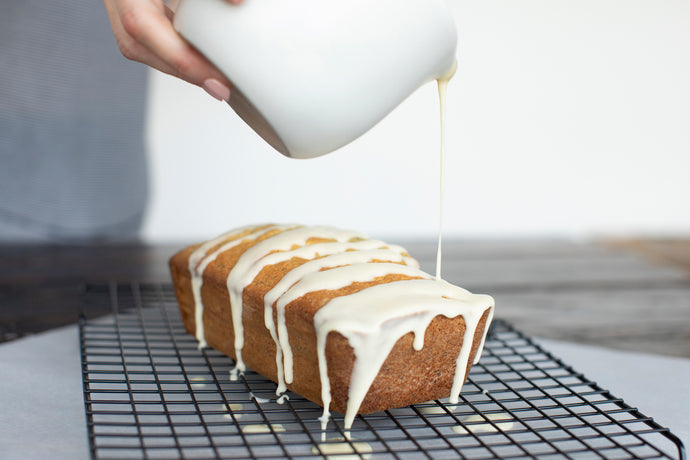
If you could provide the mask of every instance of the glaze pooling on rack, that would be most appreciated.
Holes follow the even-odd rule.
[[[350,380],[344,428],[349,429],[359,408],[384,361],[397,341],[411,331],[414,335],[413,348],[420,351],[424,345],[424,333],[433,319],[440,315],[450,318],[462,316],[466,325],[462,345],[457,361],[449,401],[457,402],[469,360],[477,327],[484,313],[489,312],[488,320],[476,357],[479,358],[493,310],[493,298],[483,295],[476,295],[423,272],[403,248],[367,238],[360,233],[340,230],[330,227],[308,227],[293,225],[264,225],[244,228],[222,235],[200,246],[190,256],[189,264],[194,294],[197,337],[205,347],[204,332],[198,333],[203,314],[201,291],[203,271],[224,252],[246,242],[253,243],[238,259],[226,278],[235,335],[236,373],[245,369],[241,354],[244,343],[242,292],[265,267],[296,258],[306,260],[285,274],[264,297],[264,322],[276,345],[276,362],[278,378],[277,394],[282,394],[293,380],[293,360],[284,313],[289,304],[309,293],[320,290],[336,290],[360,282],[371,282],[389,275],[401,275],[404,279],[370,286],[352,294],[332,298],[314,314],[314,324],[317,340],[317,352],[324,410],[321,420],[324,429],[328,421],[331,396],[325,350],[328,333],[335,330],[346,337],[354,351],[355,361]]]

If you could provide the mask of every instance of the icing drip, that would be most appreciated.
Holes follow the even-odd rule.
[[[201,289],[203,282],[203,273],[207,266],[216,259],[219,254],[247,240],[239,237],[251,230],[256,230],[262,227],[248,227],[250,226],[231,231],[223,234],[203,244],[191,253],[188,265],[192,283],[192,291],[194,300],[195,325],[196,329],[195,334],[199,344],[199,349],[207,347],[204,331],[203,318],[203,304],[201,300]],[[222,245],[219,249],[208,255],[208,251],[227,240],[231,240]],[[255,238],[261,235],[247,235],[251,238]],[[275,228],[271,225],[269,229]]]
[[[487,295],[491,300],[492,304],[488,311],[488,314],[486,322],[486,329],[482,337],[474,359],[473,364],[477,364],[479,361],[483,352],[487,336],[488,328],[492,321],[494,316],[495,310],[493,307],[493,298]]]
[[[369,282],[391,274],[402,275],[411,279],[390,282],[365,288],[358,292],[333,298],[317,311],[314,317],[314,325],[317,338],[317,351],[324,409],[321,419],[324,430],[328,420],[331,397],[325,350],[328,332],[337,331],[347,338],[355,354],[345,417],[345,429],[349,430],[359,408],[385,359],[399,338],[410,332],[414,334],[413,346],[415,350],[422,350],[426,328],[436,316],[463,317],[466,325],[461,350],[457,358],[450,401],[457,402],[466,371],[476,330],[483,314],[489,309],[489,322],[493,314],[493,300],[490,296],[476,295],[422,272],[414,259],[410,258],[402,247],[368,239],[356,232],[348,232],[328,227],[306,227],[291,225],[266,225],[240,229],[223,235],[202,245],[191,254],[189,262],[197,322],[197,335],[201,345],[205,346],[202,323],[201,287],[203,271],[222,253],[246,241],[256,241],[239,258],[227,277],[226,284],[229,292],[235,339],[236,362],[235,375],[245,369],[241,353],[244,346],[242,293],[265,267],[296,258],[308,260],[287,272],[264,297],[264,322],[276,345],[276,361],[278,377],[277,394],[282,394],[293,380],[293,358],[285,317],[286,307],[293,301],[313,291],[341,289],[355,282]],[[483,335],[477,359],[485,340]]]
[[[414,332],[414,348],[419,351],[423,346],[424,333],[430,322],[438,315],[449,317],[463,316],[466,325],[462,349],[457,359],[455,374],[450,396],[450,402],[457,402],[465,374],[477,325],[484,312],[493,305],[493,299],[487,296],[471,294],[467,291],[441,280],[423,279],[398,281],[373,286],[353,294],[334,298],[316,313],[314,320],[317,337],[317,349],[324,407],[322,423],[327,422],[330,399],[330,384],[327,371],[325,351],[328,332],[336,331],[346,337],[355,354],[355,362],[351,376],[346,413],[344,424],[346,429],[350,428],[357,411],[384,361],[399,338],[409,332]]]
[[[310,238],[337,238],[345,240],[356,238],[364,238],[363,234],[352,232],[346,232],[330,227],[298,227],[291,228],[258,243],[244,252],[229,273],[226,283],[229,295],[234,332],[234,344],[236,356],[236,369],[243,372],[246,368],[242,358],[242,350],[244,346],[244,333],[242,321],[243,304],[242,295],[244,288],[252,282],[255,277],[266,264],[257,263],[260,259],[276,251],[286,251],[297,245],[305,245]]]
[[[291,302],[310,292],[318,290],[333,290],[348,286],[354,282],[363,282],[372,281],[378,277],[382,277],[388,274],[397,274],[411,276],[428,277],[429,275],[416,268],[393,263],[355,263],[353,264],[316,272],[306,275],[283,294],[278,300],[276,307],[278,319],[278,329],[279,345],[282,350],[284,358],[284,373],[285,381],[289,384],[293,381],[292,352],[289,341],[285,318],[285,307]]]
[[[287,390],[284,376],[283,357],[283,343],[287,342],[287,332],[285,324],[284,304],[277,306],[277,316],[279,320],[281,335],[285,338],[284,342],[279,339],[279,334],[273,319],[273,305],[291,286],[308,274],[328,268],[347,264],[369,262],[375,260],[384,260],[394,262],[401,262],[414,267],[418,267],[417,261],[402,254],[406,252],[402,247],[390,245],[388,249],[372,249],[384,247],[385,243],[374,240],[363,240],[354,242],[340,242],[315,244],[302,247],[296,250],[267,256],[265,259],[281,254],[284,258],[293,257],[312,258],[318,255],[322,257],[309,261],[287,273],[264,297],[264,315],[265,323],[276,345],[276,362],[278,378],[278,387],[275,394],[280,394]],[[288,354],[286,367],[292,368],[292,355],[289,345],[285,349]]]
[[[437,79],[437,83],[439,99],[440,123],[440,147],[439,170],[439,226],[436,269],[436,279],[441,279],[442,245],[443,210],[444,204],[445,150],[445,137],[446,101],[447,87],[450,80],[455,74],[457,69],[457,60],[447,74]]]

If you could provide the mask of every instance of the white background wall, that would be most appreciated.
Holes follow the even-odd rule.
[[[449,0],[459,29],[459,71],[449,87],[445,225],[446,237],[588,237],[606,235],[673,235],[690,233],[690,0]],[[153,174],[152,199],[143,234],[146,240],[165,241],[207,238],[235,226],[264,221],[280,221],[335,225],[360,230],[378,238],[435,237],[438,226],[438,102],[433,82],[416,92],[373,130],[345,148],[316,160],[289,160],[274,152],[225,105],[212,100],[201,90],[159,74],[153,74],[148,130]]]

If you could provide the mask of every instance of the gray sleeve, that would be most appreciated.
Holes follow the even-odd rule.
[[[147,166],[144,135],[147,71],[144,65],[127,61],[119,52],[102,2],[91,0],[3,0],[0,10],[0,241],[33,240],[65,241],[137,238],[147,199]]]

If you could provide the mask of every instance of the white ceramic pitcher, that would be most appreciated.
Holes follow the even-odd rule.
[[[239,5],[232,5],[223,0],[182,0],[175,14],[175,28],[222,71],[233,82],[229,104],[254,130],[279,152],[292,158],[311,158],[328,153],[352,141],[370,129],[420,86],[447,73],[454,66],[457,37],[455,25],[443,0],[246,0]]]

